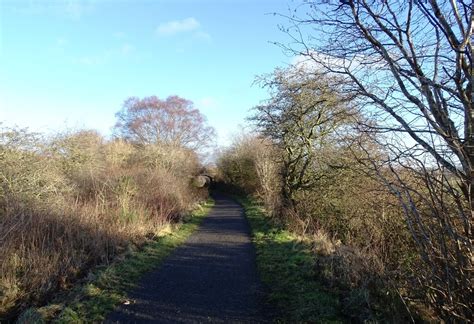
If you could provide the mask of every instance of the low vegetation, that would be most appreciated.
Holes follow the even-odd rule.
[[[464,234],[469,222],[457,221],[466,216],[468,206],[462,199],[462,189],[454,187],[455,180],[449,171],[423,165],[422,160],[386,161],[394,152],[381,144],[378,137],[360,126],[373,122],[358,109],[354,98],[346,94],[337,79],[296,67],[291,67],[263,77],[259,82],[270,91],[270,99],[255,108],[250,120],[255,124],[255,133],[237,138],[230,147],[222,152],[217,162],[220,178],[226,187],[251,196],[262,202],[268,216],[275,223],[313,245],[314,269],[321,282],[339,295],[342,313],[359,321],[413,321],[421,318],[427,320],[449,318],[454,315],[445,309],[452,301],[443,301],[435,296],[441,291],[459,297],[456,307],[466,312],[455,316],[470,316],[469,286],[465,280],[466,270],[462,265],[469,255],[469,245],[456,246],[452,238],[465,242]],[[425,281],[439,271],[455,283],[450,286],[435,277],[437,288]],[[466,290],[449,290],[460,285]]]
[[[133,288],[144,273],[156,267],[172,250],[185,241],[188,236],[196,229],[213,204],[211,199],[205,204],[199,207],[182,222],[163,231],[159,236],[149,240],[141,247],[129,246],[126,252],[111,264],[97,267],[90,272],[80,284],[76,284],[74,288],[57,295],[52,301],[45,306],[37,308],[28,308],[19,318],[18,323],[45,322],[65,323],[78,322],[102,322],[106,316],[117,304],[134,302],[127,297],[127,293]]]
[[[275,295],[283,294],[281,298],[286,299],[287,306],[282,306],[293,320],[302,320],[316,316],[326,316],[358,321],[409,321],[415,316],[414,303],[410,309],[401,297],[401,292],[412,293],[416,286],[402,286],[420,263],[406,227],[402,215],[390,193],[377,181],[353,169],[327,170],[325,174],[328,178],[322,178],[314,189],[298,192],[294,199],[295,210],[281,209],[279,173],[263,176],[259,172],[278,171],[278,164],[269,160],[263,161],[259,159],[271,157],[269,143],[253,137],[247,137],[240,140],[223,155],[219,163],[226,190],[248,195],[259,204],[245,204],[257,247],[259,263],[263,276],[271,281],[268,285]],[[298,290],[307,291],[300,284],[312,281],[314,290],[303,297],[298,295]],[[311,296],[329,301],[326,307],[311,301]],[[245,166],[247,178],[237,170]],[[261,182],[264,178],[269,180],[265,187]],[[320,291],[325,297],[317,297]],[[297,267],[293,262],[301,262]],[[301,299],[298,303],[289,302]]]
[[[246,201],[247,214],[252,224],[263,278],[272,289],[271,299],[283,309],[283,321],[341,320],[395,322],[435,321],[440,322],[472,322],[473,315],[474,117],[473,89],[472,2],[436,0],[424,1],[304,0],[288,13],[288,27],[280,26],[289,35],[290,44],[279,44],[287,53],[294,54],[294,65],[257,78],[256,83],[269,92],[268,99],[255,106],[248,119],[254,127],[253,133],[241,137],[217,156],[217,178],[225,189],[247,195],[261,204],[264,212]],[[131,247],[141,246],[206,198],[206,190],[197,189],[191,180],[202,172],[197,152],[205,147],[214,132],[191,102],[174,95],[163,100],[156,97],[127,99],[118,113],[114,139],[105,139],[94,131],[79,131],[49,137],[17,129],[0,129],[0,318],[9,318],[28,306],[42,303],[58,290],[65,290],[93,266],[109,263]],[[77,305],[62,310],[72,320],[84,306]],[[91,294],[102,288],[93,286]]]
[[[308,242],[273,222],[264,214],[264,210],[254,201],[240,198],[239,200],[244,207],[246,216],[251,225],[253,240],[256,248],[258,269],[263,282],[268,288],[268,301],[277,312],[275,320],[289,323],[312,322],[343,322],[347,319],[342,316],[338,296],[322,286],[316,274],[315,264],[316,260],[312,251],[312,245]]]
[[[12,318],[22,310],[32,305],[40,305],[58,291],[67,289],[96,265],[106,265],[130,249],[142,246],[147,240],[157,236],[170,225],[181,221],[183,216],[208,197],[207,189],[193,186],[193,178],[201,172],[201,167],[196,151],[175,141],[158,140],[141,143],[119,137],[107,140],[95,131],[83,130],[49,136],[33,133],[26,130],[1,128],[0,136],[0,319]],[[156,118],[162,110],[160,106],[153,106]],[[167,114],[171,119],[173,109],[168,106]]]
[[[378,218],[369,218],[376,225],[366,237],[357,235],[359,241],[366,241],[360,253],[365,259],[372,254],[377,255],[377,272],[387,274],[406,304],[421,303],[438,320],[472,322],[474,305],[472,281],[473,271],[474,162],[473,77],[473,1],[416,0],[400,1],[348,0],[340,1],[308,0],[298,4],[284,16],[289,23],[281,29],[289,35],[288,44],[280,44],[286,51],[296,56],[295,65],[303,71],[303,77],[291,80],[292,90],[284,92],[275,87],[270,99],[262,106],[286,107],[283,114],[275,114],[275,109],[257,109],[256,124],[261,134],[275,134],[282,127],[268,128],[272,123],[260,123],[268,117],[277,124],[310,100],[298,100],[315,81],[331,87],[347,112],[353,115],[354,130],[349,134],[339,127],[331,137],[346,133],[346,142],[342,137],[328,148],[337,148],[350,144],[353,160],[349,165],[376,179],[385,191],[375,191],[382,200],[376,209],[365,207],[360,215],[352,217],[337,230],[337,238],[346,246],[358,246],[347,242],[347,235],[351,236],[354,223],[359,223],[375,210]],[[310,200],[311,205],[324,204],[319,200],[342,179],[333,176],[340,166],[338,159],[346,155],[336,151],[332,161],[317,166],[316,171],[329,171],[330,175],[304,171],[309,151],[305,151],[302,159],[297,153],[307,146],[308,122],[294,114],[293,125],[303,126],[299,134],[291,130],[293,142],[300,138],[300,147],[289,146],[273,137],[271,141],[281,149],[296,152],[297,169],[289,162],[289,170],[280,169],[284,186],[291,179],[287,175],[298,169],[310,179],[322,180],[321,175],[330,181],[319,188],[307,188],[306,183],[295,182],[299,196],[308,191],[312,194],[299,202]],[[338,215],[340,204],[362,195],[349,189],[347,195],[343,190],[326,214],[302,214],[314,218],[335,218],[332,214]],[[330,102],[320,93],[316,93],[321,100],[316,103],[323,116]],[[317,156],[324,156],[326,150],[316,141]],[[385,232],[385,223],[399,226]],[[324,226],[330,234],[337,223]],[[396,243],[398,237],[405,241],[400,250]],[[369,185],[363,192],[373,192],[374,186]],[[287,205],[288,195],[283,194],[283,204]],[[354,205],[355,210],[364,203]],[[298,80],[304,82],[294,87]],[[386,237],[391,244],[384,244]],[[280,159],[285,163],[287,155]],[[385,238],[376,244],[379,237]],[[316,132],[323,135],[319,127]]]

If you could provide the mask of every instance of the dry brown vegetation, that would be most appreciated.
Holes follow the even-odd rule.
[[[316,243],[319,273],[334,287],[341,288],[347,314],[359,313],[359,320],[377,319],[378,314],[394,321],[413,321],[416,314],[441,321],[471,322],[473,317],[473,295],[474,133],[472,83],[473,33],[472,2],[460,0],[398,1],[356,0],[339,1],[307,0],[281,15],[289,21],[282,29],[289,37],[289,44],[279,44],[284,50],[297,56],[295,65],[256,80],[269,91],[270,97],[255,109],[252,118],[260,139],[238,142],[221,156],[220,167],[224,181],[261,197],[269,213],[278,221]],[[248,167],[243,178],[237,170]],[[270,176],[263,176],[261,170],[267,170]]]
[[[196,153],[188,149],[163,144],[133,145],[122,140],[107,140],[94,131],[75,131],[48,138],[23,130],[2,128],[0,135],[0,319],[16,313],[27,305],[40,303],[49,295],[59,289],[67,287],[93,265],[107,263],[115,256],[132,246],[142,244],[146,239],[159,234],[167,224],[177,220],[208,192],[191,186],[192,176],[198,174],[200,166]]]
[[[363,153],[356,158],[381,181],[396,199],[421,266],[408,268],[413,275],[414,298],[422,300],[441,318],[447,321],[472,322],[474,305],[472,280],[473,272],[474,164],[473,75],[473,1],[419,0],[395,1],[357,0],[337,1],[305,0],[286,16],[289,25],[284,31],[290,35],[290,42],[281,46],[298,57],[299,64],[310,75],[336,79],[340,93],[353,98],[350,108],[355,108],[363,119],[359,119],[359,129],[382,148],[383,159],[361,142]]]
[[[285,70],[277,69],[273,75],[264,76],[264,86],[270,89],[271,99],[254,108],[254,115],[250,118],[256,125],[256,135],[239,137],[232,146],[220,155],[218,165],[221,179],[227,186],[260,199],[272,219],[314,246],[317,274],[332,290],[339,291],[345,314],[360,321],[373,320],[412,321],[418,318],[433,319],[470,318],[472,311],[469,278],[469,207],[453,173],[430,161],[421,153],[407,150],[402,158],[393,152],[393,146],[380,144],[384,136],[368,131],[366,126],[374,122],[363,115],[363,111],[355,112],[354,97],[347,97],[337,81],[313,71],[309,73],[296,67]]]
[[[292,209],[283,203],[284,165],[283,161],[285,152],[278,144],[260,135],[248,135],[237,139],[218,159],[219,177],[228,189],[251,195],[260,200],[273,221],[299,236],[301,240],[312,245],[316,264],[316,274],[330,290],[339,293],[344,314],[358,321],[377,320],[400,322],[420,320],[438,320],[451,318],[434,308],[433,304],[443,303],[430,293],[430,287],[424,279],[434,270],[425,266],[425,256],[436,258],[435,254],[429,250],[420,250],[413,231],[419,234],[428,231],[429,235],[444,235],[437,226],[437,219],[431,214],[433,207],[425,197],[436,197],[419,173],[402,167],[395,169],[387,167],[374,168],[364,157],[367,152],[358,149],[352,138],[345,143],[339,136],[337,146],[327,138],[329,146],[320,148],[314,162],[306,171],[315,180],[312,186],[294,191],[292,198]],[[412,203],[417,206],[417,212],[426,227],[418,229],[407,217],[396,192],[382,180],[380,173],[394,187],[399,179],[415,193]],[[372,149],[370,162],[374,163],[374,156],[380,156],[378,163],[382,163],[384,149],[375,143],[364,143]],[[455,208],[456,202],[447,197],[442,197],[444,206]],[[364,138],[363,134],[352,133],[358,142]],[[446,245],[447,250],[456,251],[453,247]],[[444,264],[442,257],[438,257],[438,263]],[[452,226],[463,226],[459,223]]]
[[[341,149],[325,153],[328,155],[319,160],[318,168],[324,169],[324,177],[320,178],[312,189],[298,191],[294,197],[295,209],[288,209],[283,206],[281,195],[281,166],[278,156],[279,149],[260,137],[249,136],[240,139],[221,155],[218,164],[222,181],[233,188],[254,196],[261,200],[267,212],[275,222],[289,229],[304,241],[312,244],[316,262],[316,272],[329,289],[340,292],[344,314],[357,320],[375,320],[379,319],[410,320],[410,315],[399,295],[404,292],[406,297],[418,292],[419,285],[413,285],[411,274],[420,267],[418,255],[405,224],[403,214],[395,198],[385,186],[352,158],[348,149]],[[332,163],[336,157],[338,161],[337,168]]]

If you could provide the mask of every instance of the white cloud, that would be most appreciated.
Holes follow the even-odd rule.
[[[199,99],[197,102],[197,108],[201,109],[202,110],[213,110],[219,107],[219,102],[213,97],[206,97]]]
[[[173,35],[184,32],[189,32],[194,31],[199,29],[200,24],[194,17],[190,17],[182,20],[176,20],[167,22],[161,24],[157,27],[156,32],[158,35],[165,36]]]
[[[202,31],[199,31],[194,34],[194,36],[198,39],[203,40],[208,42],[212,41],[211,35],[207,33]]]
[[[323,53],[312,51],[304,55],[299,55],[293,58],[292,65],[299,69],[310,71],[325,71],[328,66],[335,69],[343,69],[349,65],[350,61],[332,56]]]
[[[370,69],[375,71],[383,68],[386,66],[376,57],[371,57],[361,54],[356,54],[352,56],[344,57],[338,57],[330,55],[329,54],[316,51],[310,51],[303,55],[298,55],[293,58],[291,62],[292,65],[299,69],[310,71],[343,71],[347,70],[353,72],[362,68]]]
[[[98,0],[56,0],[52,1],[30,0],[28,1],[14,1],[16,5],[9,8],[22,15],[49,15],[51,14],[73,20],[80,20],[85,15],[93,12],[96,4]]]

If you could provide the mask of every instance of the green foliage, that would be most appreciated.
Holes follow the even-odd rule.
[[[243,139],[241,143],[236,143],[219,156],[217,163],[219,168],[221,179],[226,183],[231,184],[247,193],[257,192],[259,186],[259,180],[257,173],[255,159],[255,151],[258,146],[249,144],[257,144],[256,139]]]
[[[269,289],[269,300],[273,306],[281,311],[279,321],[292,323],[297,322],[344,322],[344,318],[339,311],[340,307],[338,297],[322,287],[315,274],[315,259],[311,249],[311,245],[300,240],[293,234],[286,230],[273,224],[265,217],[264,212],[256,203],[250,200],[240,199],[252,229],[253,241],[256,247],[258,268],[263,281]]]

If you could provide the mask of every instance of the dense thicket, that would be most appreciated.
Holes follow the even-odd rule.
[[[333,276],[353,276],[359,266],[372,262],[371,269],[401,296],[408,310],[419,304],[444,320],[471,321],[473,307],[472,272],[473,268],[474,142],[472,63],[473,7],[471,2],[436,0],[379,1],[375,0],[321,1],[307,0],[286,16],[290,26],[282,29],[292,38],[289,45],[280,44],[284,49],[297,56],[296,65],[304,76],[282,78],[279,70],[264,86],[270,85],[271,97],[264,105],[256,107],[255,122],[259,133],[269,144],[273,159],[276,181],[283,190],[279,193],[263,194],[264,202],[280,202],[270,206],[268,210],[289,225],[314,232],[322,230],[349,247],[356,247],[358,252],[340,262],[346,266],[331,266]],[[332,128],[329,137],[319,130],[320,121],[330,102],[322,89],[328,82],[333,85],[333,99],[350,116],[351,132]],[[227,168],[242,161],[243,143],[239,143],[223,154],[220,165],[225,179],[232,182]],[[246,165],[253,165],[253,176],[262,179],[258,171],[259,156],[245,157]],[[265,186],[261,180],[260,188],[252,192],[260,193]],[[367,290],[376,296],[381,285],[376,289]],[[325,137],[330,138],[322,146],[319,140]],[[320,84],[315,89],[307,80]]]
[[[119,138],[107,140],[95,131],[84,130],[65,133],[48,137],[25,130],[2,128],[0,132],[0,320],[31,304],[41,303],[47,296],[58,289],[65,288],[94,265],[108,263],[117,255],[142,244],[146,240],[157,236],[171,224],[176,222],[198,202],[206,197],[208,189],[199,189],[193,185],[193,177],[199,174],[202,167],[196,152],[178,143],[162,141],[138,144]],[[182,125],[175,125],[173,129],[177,132]]]
[[[264,77],[262,84],[270,88],[270,99],[255,108],[251,120],[255,123],[257,134],[241,137],[219,157],[218,165],[223,181],[260,198],[273,219],[300,235],[302,239],[312,241],[317,259],[318,273],[331,287],[340,289],[346,314],[359,320],[390,319],[395,321],[410,320],[415,316],[434,316],[429,311],[433,304],[429,299],[429,290],[421,279],[426,273],[423,257],[412,234],[412,229],[397,195],[385,181],[395,183],[401,179],[415,190],[425,191],[426,183],[419,180],[418,173],[399,166],[384,164],[385,158],[391,152],[359,125],[374,123],[355,108],[354,97],[347,96],[341,83],[324,75],[310,74],[299,68],[289,68]],[[431,207],[418,199],[412,202],[419,204],[419,210]]]
[[[372,169],[397,198],[417,251],[424,265],[417,274],[417,281],[423,283],[423,297],[441,318],[465,321],[472,320],[473,299],[472,278],[473,262],[474,173],[473,67],[473,1],[426,0],[384,1],[371,0],[319,1],[307,0],[288,16],[290,27],[286,30],[293,40],[285,48],[298,56],[299,63],[320,74],[339,78],[342,91],[353,96],[359,112],[368,118],[370,122],[361,122],[359,127],[387,152],[382,159],[375,157],[362,145],[366,153],[363,164]]]

